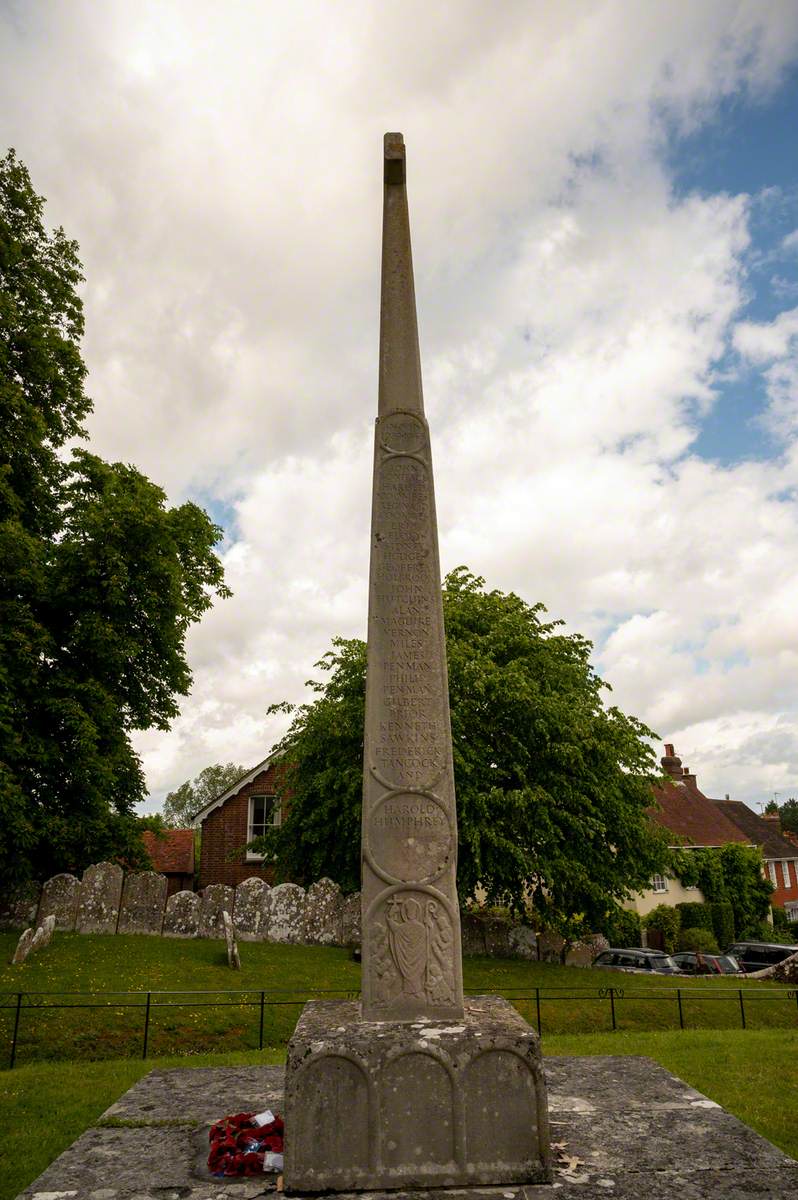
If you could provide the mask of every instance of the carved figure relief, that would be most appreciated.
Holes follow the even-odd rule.
[[[371,958],[376,1003],[388,1003],[401,997],[425,1003],[443,1005],[452,1003],[454,998],[453,939],[449,918],[439,903],[425,895],[397,892],[386,901],[384,920],[377,920],[374,925]]]

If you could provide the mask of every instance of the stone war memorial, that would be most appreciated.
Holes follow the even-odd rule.
[[[551,1176],[547,1105],[538,1037],[507,1001],[495,996],[463,998],[461,937],[456,883],[457,829],[440,572],[429,430],[424,413],[406,185],[405,148],[401,134],[385,135],[385,152],[378,416],[376,421],[372,512],[362,832],[362,1002],[314,1001],[307,1003],[289,1047],[286,1077],[286,1189],[299,1192],[547,1181]]]
[[[134,1084],[22,1193],[20,1200],[256,1200],[282,1187],[276,1176],[213,1177],[208,1170],[209,1129],[227,1114],[278,1112],[285,1118],[284,1191],[296,1195],[371,1193],[372,1199],[511,1200],[588,1200],[612,1195],[617,1200],[743,1200],[753,1196],[792,1200],[798,1197],[798,1163],[650,1058],[626,1056],[547,1057],[544,1072],[539,1037],[507,1002],[498,996],[464,997],[456,877],[457,826],[430,440],[423,407],[402,136],[385,137],[379,408],[375,435],[362,823],[362,1001],[311,1001],[305,1005],[289,1046],[287,1065],[154,1070]],[[122,889],[121,873],[98,898],[93,874],[80,895],[66,887],[67,919],[104,928]],[[185,914],[172,936],[204,921],[209,935],[226,936],[230,965],[239,957],[228,896],[214,893],[202,910]],[[273,940],[295,941],[297,890],[287,884],[268,912]],[[241,937],[257,936],[263,917],[248,889],[237,904]],[[149,888],[139,888],[133,918],[147,928],[153,901]],[[331,941],[323,895],[316,911],[314,940]],[[54,897],[41,908],[52,932]]]

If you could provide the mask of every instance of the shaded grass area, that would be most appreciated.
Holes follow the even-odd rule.
[[[568,1035],[549,1035],[542,1038],[545,1055],[640,1054],[649,1056],[723,1106],[794,1157],[798,1157],[798,1031],[764,1030],[760,1031],[702,1031]],[[0,1200],[12,1200],[139,1078],[151,1069],[153,1064],[127,1059],[89,1063],[36,1063],[0,1073],[0,1119],[5,1133],[0,1145]],[[159,1059],[157,1069],[282,1063],[282,1050],[264,1053],[245,1052]]]
[[[222,941],[202,939],[178,940],[153,937],[57,934],[50,946],[21,966],[0,969],[0,1065],[9,1063],[18,992],[24,993],[24,1007],[20,1010],[16,1057],[18,1064],[48,1059],[98,1059],[142,1056],[147,1023],[147,1057],[215,1050],[221,1052],[285,1046],[305,999],[311,995],[354,996],[360,988],[360,968],[345,948],[241,942],[242,971],[230,971]],[[533,1027],[539,1024],[544,1035],[609,1032],[614,1017],[618,1029],[634,1031],[679,1029],[680,1017],[686,1028],[740,1029],[742,1017],[738,984],[744,988],[743,1007],[747,1030],[766,1028],[798,1029],[798,1003],[789,988],[763,981],[653,977],[484,957],[465,958],[464,977],[467,990],[506,994]],[[0,934],[0,956],[10,957],[17,935]],[[149,1019],[146,1013],[147,992],[152,992]]]

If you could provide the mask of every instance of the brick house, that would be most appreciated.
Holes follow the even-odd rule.
[[[783,908],[790,922],[798,922],[798,846],[781,834],[778,814],[761,817],[741,802],[727,799],[714,802],[726,817],[745,833],[751,842],[761,847],[767,874],[775,888],[770,901],[774,907]]]
[[[172,896],[176,891],[193,889],[195,865],[195,829],[169,829],[160,836],[150,831],[145,831],[142,836],[145,847],[153,865],[153,869],[167,877],[167,896]]]
[[[193,825],[202,829],[199,875],[199,889],[216,882],[234,886],[253,876],[273,882],[273,867],[260,856],[244,849],[247,843],[267,828],[281,824],[282,814],[276,795],[276,783],[283,769],[274,755],[270,755],[193,816]]]
[[[649,811],[650,818],[674,836],[672,846],[718,848],[728,843],[756,844],[748,834],[726,816],[717,802],[706,796],[698,787],[696,775],[683,766],[680,758],[674,754],[674,744],[666,744],[661,764],[667,780],[653,789],[655,804]],[[625,906],[645,915],[661,903],[672,906],[682,902],[703,902],[705,898],[699,887],[685,887],[678,879],[671,876],[654,876],[649,888],[633,897]]]

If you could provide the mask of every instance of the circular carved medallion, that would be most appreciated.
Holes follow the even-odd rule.
[[[425,446],[426,432],[423,422],[412,413],[394,413],[380,420],[379,432],[382,448],[389,452],[417,453]]]
[[[450,822],[443,805],[430,793],[422,795],[408,792],[392,792],[380,800],[375,807],[369,825],[369,847],[374,863],[392,878],[404,882],[428,882],[438,877],[450,863],[453,846]]]

